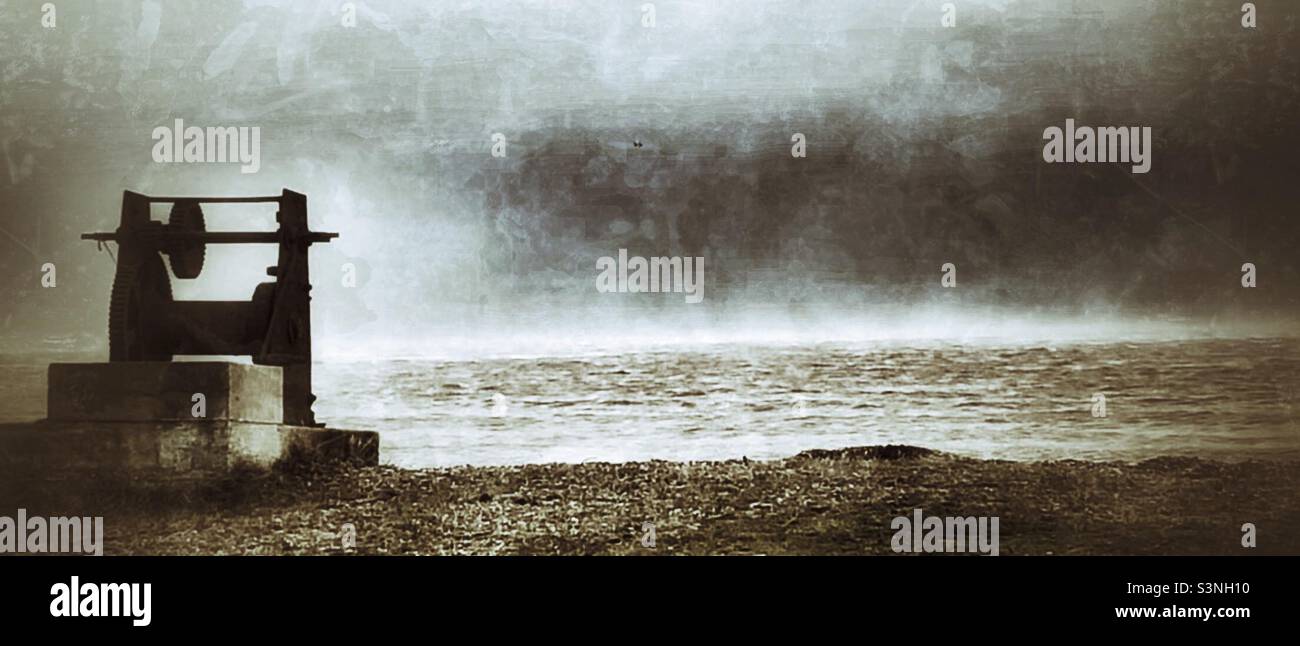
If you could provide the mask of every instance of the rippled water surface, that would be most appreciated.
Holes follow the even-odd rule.
[[[613,354],[447,361],[396,360],[318,364],[316,416],[334,427],[380,430],[383,461],[407,467],[601,460],[768,458],[787,456],[806,449],[889,443],[911,444],[980,457],[1011,459],[1139,459],[1159,455],[1195,455],[1233,458],[1299,456],[1300,339],[1253,339],[1128,343],[962,345],[941,343],[900,345],[717,346]],[[1,412],[6,420],[43,417],[44,364],[7,365]],[[1107,417],[1093,417],[1094,394],[1105,395]]]
[[[1300,340],[1285,339],[1045,346],[990,345],[745,347],[729,346],[610,355],[449,362],[395,361],[322,365],[317,416],[336,426],[383,430],[383,459],[399,465],[498,464],[596,460],[763,458],[787,456],[806,449],[889,443],[905,443],[983,457],[1010,459],[1139,459],[1156,455],[1210,455],[1236,458],[1300,454],[1300,423],[1296,416],[1300,381]],[[1096,393],[1105,395],[1106,418],[1092,416]]]

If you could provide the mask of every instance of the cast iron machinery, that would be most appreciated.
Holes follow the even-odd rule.
[[[307,252],[311,244],[329,242],[339,234],[310,231],[308,226],[306,196],[286,189],[277,197],[155,197],[124,191],[119,228],[115,232],[82,234],[81,239],[117,242],[118,252],[109,310],[109,361],[171,361],[175,355],[224,355],[249,356],[255,364],[283,367],[283,423],[300,426],[317,426],[312,410],[310,289]],[[178,279],[194,279],[202,272],[207,244],[278,244],[278,263],[266,270],[276,280],[257,284],[250,301],[175,301],[163,256]],[[266,232],[207,232],[201,203],[261,203],[276,202],[278,230]],[[151,220],[150,211],[153,203],[171,203],[166,223]]]

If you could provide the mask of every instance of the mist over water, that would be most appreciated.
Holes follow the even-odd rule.
[[[1286,321],[1186,321],[1016,312],[1006,308],[880,307],[854,318],[830,303],[820,308],[754,308],[741,312],[673,316],[660,311],[614,316],[607,310],[511,317],[507,326],[493,317],[430,337],[367,340],[350,353],[347,344],[331,345],[317,371],[318,415],[335,426],[381,429],[384,460],[406,467],[592,461],[758,459],[786,457],[802,450],[888,443],[911,444],[978,457],[1018,460],[1066,459],[1137,460],[1170,454],[1243,460],[1293,455],[1300,450],[1300,341]],[[1108,418],[1092,417],[1093,396],[1099,392],[1108,398]]]
[[[318,366],[318,415],[336,426],[381,429],[383,460],[406,467],[589,461],[759,459],[785,457],[806,449],[894,443],[916,445],[978,457],[1018,460],[1069,459],[1137,460],[1171,454],[1229,459],[1285,457],[1300,454],[1300,426],[1295,413],[1300,400],[1300,341],[1293,339],[1232,340],[957,344],[940,340],[770,345],[736,344],[568,356],[441,361],[423,359],[325,363]],[[1093,398],[1098,392],[1107,398],[1107,417],[1093,416]]]
[[[315,368],[316,417],[334,427],[380,430],[383,461],[406,467],[582,461],[772,459],[810,449],[889,443],[916,445],[973,456],[1017,460],[1069,459],[1136,460],[1169,454],[1238,459],[1294,456],[1300,448],[1300,339],[1284,323],[1247,325],[1013,313],[992,308],[978,312],[935,307],[894,308],[852,319],[758,310],[737,318],[646,316],[635,323],[588,320],[582,327],[532,326],[522,317],[509,328],[465,327],[436,336],[404,337],[399,329],[386,340],[327,337]],[[43,418],[45,370],[49,360],[103,360],[83,354],[10,357],[2,363],[8,378],[0,383],[0,422]],[[1107,418],[1092,416],[1097,393],[1107,397]]]
[[[1280,317],[1168,317],[1125,315],[1110,308],[1100,313],[1033,311],[998,306],[925,304],[872,306],[843,300],[838,303],[754,306],[730,308],[684,307],[671,311],[627,306],[639,295],[622,295],[622,305],[564,309],[519,307],[505,312],[467,311],[454,323],[374,334],[364,329],[348,333],[331,332],[327,324],[317,344],[319,361],[413,359],[466,360],[639,353],[658,350],[685,351],[730,345],[791,347],[841,343],[907,347],[948,344],[978,347],[993,345],[1051,345],[1081,343],[1173,342],[1191,340],[1290,337],[1298,333],[1291,321]]]
[[[382,430],[384,460],[410,466],[608,459],[778,457],[809,448],[892,442],[1008,459],[1115,458],[1176,454],[1251,457],[1294,451],[1300,228],[1294,214],[1300,70],[1295,2],[1258,2],[1268,24],[1244,37],[1234,12],[1178,0],[997,0],[961,3],[958,28],[940,28],[936,2],[896,1],[659,3],[658,27],[644,30],[638,5],[589,0],[518,5],[367,2],[355,28],[342,28],[336,8],[322,3],[221,0],[205,3],[66,1],[59,30],[36,29],[22,12],[0,12],[0,58],[9,61],[0,90],[1,187],[0,286],[0,419],[43,417],[45,363],[57,359],[104,360],[112,260],[77,235],[115,228],[123,189],[158,195],[276,195],[284,187],[307,194],[312,228],[342,235],[311,250],[317,416],[335,426]],[[1042,162],[1043,129],[1065,121],[1151,128],[1151,173]],[[260,127],[260,172],[243,175],[235,165],[155,163],[150,132],[179,118],[192,125]],[[704,258],[703,303],[685,304],[681,294],[599,294],[597,260],[623,249],[634,255]],[[248,299],[274,259],[273,248],[209,247],[202,277],[173,283],[177,299]],[[238,205],[206,208],[210,230],[272,230],[272,210]],[[1111,417],[1093,419],[1089,401],[1099,391],[1111,397]],[[40,288],[44,263],[58,265],[58,288]],[[1242,265],[1258,266],[1258,287],[1242,288]],[[940,286],[944,264],[956,266],[957,288]],[[807,157],[791,156],[792,134],[806,137]],[[498,133],[508,142],[504,158],[489,153]]]

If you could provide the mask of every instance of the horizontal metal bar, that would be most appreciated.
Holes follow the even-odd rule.
[[[172,202],[185,201],[205,203],[252,203],[279,202],[283,196],[230,197],[164,197],[144,196],[150,203],[161,202]]]
[[[86,233],[81,235],[82,240],[115,241],[127,237],[137,237],[153,241],[166,241],[199,242],[214,244],[237,244],[280,243],[284,236],[278,232],[207,232],[185,231],[142,231],[136,235],[116,233]],[[307,242],[327,242],[338,237],[339,233],[323,232],[309,232],[300,236],[292,236],[290,240],[303,240]]]
[[[151,240],[199,242],[215,244],[263,243],[279,243],[283,237],[278,233],[274,232],[209,232],[187,231],[172,231],[170,232],[150,232],[142,235]]]

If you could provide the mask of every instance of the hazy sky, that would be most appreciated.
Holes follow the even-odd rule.
[[[753,308],[792,317],[854,315],[881,305],[1007,306],[1018,310],[1235,317],[1296,308],[1296,191],[1291,153],[1297,146],[1296,3],[1260,1],[1257,29],[1242,29],[1238,1],[956,1],[956,27],[942,27],[942,1],[654,2],[654,27],[646,26],[645,2],[179,2],[57,1],[57,26],[44,28],[39,2],[6,3],[0,14],[0,136],[7,173],[0,180],[0,268],[11,278],[0,285],[3,349],[53,335],[101,336],[113,263],[77,234],[114,228],[123,189],[156,194],[271,194],[287,187],[308,194],[314,225],[343,237],[313,251],[317,319],[334,341],[463,328],[542,326],[599,320],[618,327],[648,313],[690,320]],[[596,260],[622,248],[639,254],[706,257],[706,300],[694,311],[677,299],[596,293]],[[1093,125],[1151,126],[1155,140],[1152,172],[1138,177],[1109,165],[1044,165],[1041,134],[1070,118]],[[257,126],[261,134],[259,171],[245,175],[237,165],[155,163],[151,132],[177,119],[196,126]],[[247,298],[275,256],[270,249],[212,249],[202,278],[176,284],[179,298]],[[270,212],[228,206],[209,212],[210,228],[271,228]],[[937,291],[941,264],[959,267],[960,293]],[[1260,267],[1259,290],[1244,293],[1237,284],[1244,261]],[[59,287],[40,288],[41,266],[59,267]],[[806,137],[808,157],[791,158],[792,134]],[[339,283],[345,264],[360,269],[357,288]],[[490,155],[496,133],[509,145],[503,158]]]

